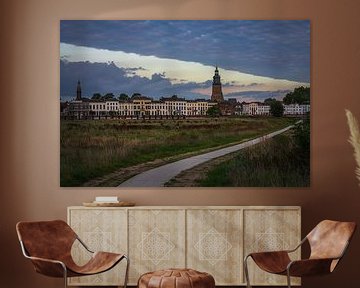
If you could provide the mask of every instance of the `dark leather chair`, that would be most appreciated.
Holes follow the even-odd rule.
[[[281,251],[275,251],[251,253],[244,258],[244,269],[247,287],[251,287],[249,280],[247,261],[250,256],[258,266],[263,270],[270,273],[282,275],[286,275],[287,279],[288,287],[291,288],[290,276],[299,277],[321,275],[332,273],[343,256],[356,229],[356,223],[352,222],[341,222],[328,220],[324,220],[317,225],[301,242],[297,247],[291,250]],[[309,243],[311,251],[310,257],[306,259],[292,261],[288,254],[295,251],[307,241]]]
[[[36,271],[46,276],[64,278],[64,284],[67,288],[67,277],[71,277],[86,276],[101,273],[110,270],[122,260],[125,259],[127,263],[125,275],[124,288],[126,288],[128,276],[129,259],[126,255],[106,252],[93,252],[85,245],[67,223],[61,220],[56,220],[52,221],[28,222],[21,222],[17,223],[16,228],[22,251],[25,257],[30,259]],[[73,244],[77,239],[92,256],[88,262],[82,266],[78,266],[74,261],[71,255],[71,249]]]

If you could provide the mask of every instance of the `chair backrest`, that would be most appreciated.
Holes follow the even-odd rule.
[[[352,222],[341,222],[328,220],[324,220],[317,225],[307,236],[310,245],[311,251],[310,258],[336,258],[342,256],[345,250],[355,231],[356,227],[356,223]],[[333,270],[337,263],[337,261],[335,265],[332,269]]]
[[[27,222],[21,222],[17,223],[16,228],[19,240],[22,241],[27,252],[31,256],[43,258],[60,260],[69,257],[71,252],[71,248],[77,236],[67,223],[61,220],[55,220],[53,221]]]

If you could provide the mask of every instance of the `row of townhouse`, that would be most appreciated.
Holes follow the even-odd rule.
[[[209,108],[217,104],[217,103],[202,99],[190,100],[186,100],[175,96],[155,101],[151,98],[144,96],[136,96],[128,101],[110,100],[102,101],[98,101],[87,99],[77,100],[69,102],[66,108],[63,109],[62,116],[66,117],[67,116],[80,119],[86,117],[118,116],[131,117],[181,116],[205,116]]]
[[[203,99],[191,100],[187,100],[175,96],[154,101],[153,99],[145,96],[136,96],[127,101],[121,101],[113,99],[102,101],[91,100],[83,97],[82,100],[75,100],[67,103],[66,108],[65,106],[60,114],[64,117],[79,119],[91,117],[99,118],[103,117],[114,116],[142,118],[152,118],[174,116],[205,116],[209,108],[218,105],[223,115],[261,115],[263,116],[270,115],[270,106],[260,102],[242,103],[233,103],[226,101],[219,103]],[[284,115],[302,115],[310,112],[310,105],[306,104],[302,105],[296,104],[284,105]]]
[[[302,115],[307,113],[310,112],[310,104],[300,104],[302,105],[296,104],[291,104],[287,105],[283,105],[284,107],[284,114],[287,115]]]
[[[270,106],[260,102],[252,102],[250,103],[242,103],[242,114],[245,115],[270,115]],[[287,105],[283,104],[284,110],[284,115],[303,115],[309,112],[310,112],[310,105],[308,104],[291,104]]]

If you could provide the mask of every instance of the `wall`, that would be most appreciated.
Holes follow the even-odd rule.
[[[0,3],[1,57],[1,101],[0,107],[1,147],[0,176],[2,216],[0,221],[1,241],[0,287],[62,287],[62,281],[34,274],[31,265],[22,258],[15,232],[15,223],[20,220],[65,219],[67,206],[80,204],[91,199],[96,195],[117,195],[126,200],[134,201],[140,205],[301,205],[303,209],[303,234],[310,230],[314,224],[325,218],[360,221],[360,189],[354,175],[355,164],[351,147],[347,140],[349,134],[343,108],[350,108],[360,118],[359,92],[360,72],[359,1],[281,0],[220,1],[200,0],[167,1],[105,0],[101,1],[83,0],[31,0],[27,1],[5,0]],[[307,189],[199,189],[59,189],[59,19],[177,19],[310,19],[312,34],[311,88],[312,92],[312,143],[311,188]],[[310,278],[303,281],[303,287],[342,287],[345,282],[347,287],[359,287],[356,283],[360,253],[360,237],[356,234],[348,254],[334,275],[322,278]]]

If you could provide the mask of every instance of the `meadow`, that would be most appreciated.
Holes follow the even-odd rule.
[[[310,183],[310,126],[305,124],[266,141],[238,152],[230,161],[226,161],[214,167],[207,173],[205,178],[198,180],[197,186],[208,187],[309,187]]]
[[[84,120],[78,121],[60,120],[60,148],[61,154],[60,181],[61,187],[69,187],[82,186],[88,181],[126,167],[159,159],[167,159],[171,162],[171,157],[183,155],[187,153],[200,153],[205,150],[241,142],[285,127],[295,122],[295,118],[275,118],[271,117],[257,118],[241,117],[227,118],[202,118],[171,120]]]

